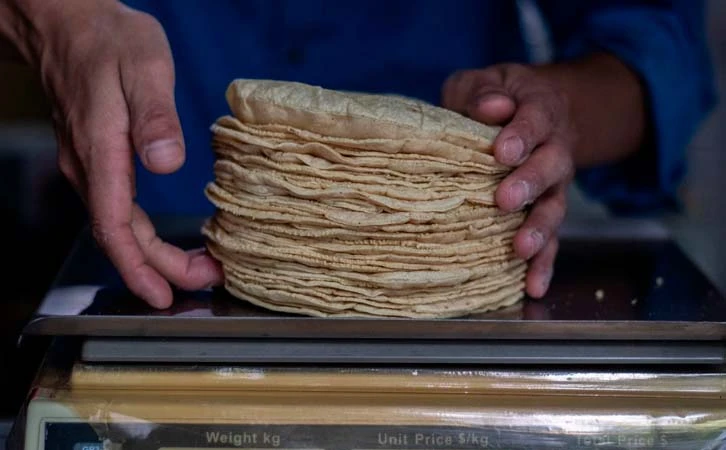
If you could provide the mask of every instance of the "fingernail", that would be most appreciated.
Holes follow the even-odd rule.
[[[544,244],[544,237],[543,233],[538,230],[534,230],[530,232],[531,250],[530,257],[537,253],[537,252],[541,250]]]
[[[524,157],[524,144],[521,138],[514,136],[505,140],[502,147],[501,154],[502,164],[512,165],[516,164]]]
[[[530,197],[530,187],[528,183],[520,180],[514,183],[509,189],[509,202],[513,207],[515,209],[519,209],[523,207],[528,201]]]
[[[147,163],[155,168],[163,169],[178,165],[182,156],[182,150],[177,140],[173,139],[163,139],[148,144],[144,149],[144,153]]]

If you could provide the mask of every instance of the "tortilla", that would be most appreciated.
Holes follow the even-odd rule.
[[[505,213],[497,208],[494,197],[498,185],[512,170],[494,160],[492,144],[500,128],[487,126],[445,109],[398,96],[342,92],[299,83],[242,79],[231,82],[225,94],[231,113],[212,124],[212,146],[215,153],[214,178],[204,190],[216,213],[201,228],[211,254],[222,263],[226,288],[234,297],[271,310],[320,317],[371,317],[436,318],[455,317],[507,308],[524,298],[524,278],[528,264],[515,256],[511,242],[526,216],[526,212]]]

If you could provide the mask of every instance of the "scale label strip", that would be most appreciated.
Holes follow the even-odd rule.
[[[546,441],[548,447],[572,450],[608,449],[685,450],[707,448],[726,448],[726,437],[723,433],[723,423],[716,420],[694,430],[683,426],[657,428],[630,425],[613,428],[570,429],[564,424],[522,423],[505,426],[474,425],[470,426],[426,425],[376,425],[254,424],[215,424],[110,422],[106,423],[46,423],[43,450],[334,450],[530,450]]]

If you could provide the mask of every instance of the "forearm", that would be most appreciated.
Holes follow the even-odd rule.
[[[644,142],[647,138],[648,118],[644,88],[635,73],[613,56],[605,54],[597,54],[575,62],[559,63],[541,66],[535,69],[564,93],[569,102],[571,119],[576,130],[577,140],[574,146],[574,162],[579,169],[619,161],[643,147]]]

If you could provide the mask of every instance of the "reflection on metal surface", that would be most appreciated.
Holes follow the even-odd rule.
[[[156,311],[128,292],[112,265],[101,255],[88,234],[83,235],[35,318],[27,326],[24,334],[113,336],[242,337],[299,337],[344,338],[389,337],[452,339],[456,338],[597,339],[659,339],[726,340],[726,300],[657,224],[634,222],[605,222],[564,230],[551,288],[547,296],[540,300],[527,299],[507,309],[453,320],[379,319],[319,319],[272,312],[233,298],[222,289],[194,292],[177,292],[173,307]],[[194,248],[204,245],[195,220],[179,220],[160,228],[162,235],[183,248]],[[96,293],[90,305],[82,296],[70,302],[67,293],[74,295],[84,286],[91,286]]]

